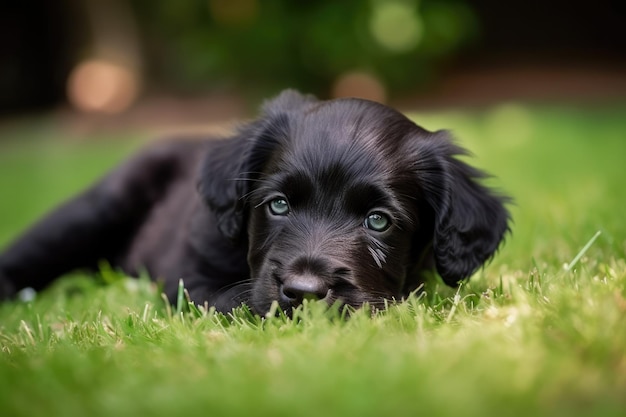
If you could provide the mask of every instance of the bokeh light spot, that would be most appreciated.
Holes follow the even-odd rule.
[[[400,53],[409,51],[417,47],[422,38],[423,30],[423,25],[414,3],[403,1],[395,0],[393,1],[378,1],[373,4],[372,13],[370,20],[370,31],[373,37],[381,46],[390,51]]]
[[[353,97],[366,99],[383,103],[386,101],[386,91],[385,87],[379,79],[372,75],[364,72],[356,71],[342,74],[335,82],[333,86],[332,93],[333,97]]]
[[[81,62],[75,66],[70,75],[67,84],[67,93],[70,103],[79,110],[87,112],[110,113],[118,113],[128,108],[136,99],[139,89],[139,81],[137,75],[129,68],[101,59],[91,59]]]

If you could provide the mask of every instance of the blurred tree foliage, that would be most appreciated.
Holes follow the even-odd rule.
[[[190,91],[210,87],[231,87],[259,91],[290,86],[326,95],[337,77],[352,71],[366,72],[376,77],[391,92],[413,87],[429,80],[441,62],[477,35],[476,18],[465,1],[457,0],[189,0],[174,1],[130,0],[138,20],[148,64],[148,78]]]

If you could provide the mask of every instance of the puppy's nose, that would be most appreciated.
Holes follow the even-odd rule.
[[[304,299],[308,299],[319,300],[323,299],[328,295],[329,289],[328,285],[320,278],[314,275],[308,273],[289,276],[284,281],[281,287],[281,297],[287,302],[294,306],[301,304]]]

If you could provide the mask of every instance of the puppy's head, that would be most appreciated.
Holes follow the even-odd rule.
[[[248,303],[259,312],[266,312],[274,299],[286,310],[308,298],[323,299],[331,303],[337,301],[357,307],[366,302],[379,306],[386,299],[400,299],[418,286],[425,259],[432,255],[437,271],[448,285],[455,285],[469,276],[493,255],[508,228],[508,213],[504,207],[505,198],[495,194],[478,183],[483,174],[455,158],[462,150],[453,144],[445,132],[428,132],[388,107],[364,100],[344,99],[322,102],[289,90],[265,105],[262,118],[242,129],[234,140],[224,142],[219,150],[211,154],[206,162],[200,191],[219,219],[219,229],[230,239],[248,238],[248,260],[254,289]]]

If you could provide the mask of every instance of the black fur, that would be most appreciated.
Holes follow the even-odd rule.
[[[187,142],[179,141],[150,148],[113,171],[99,183],[57,209],[20,237],[0,257],[0,296],[9,297],[23,287],[43,288],[59,275],[78,268],[96,268],[102,258],[132,275],[146,269],[152,277],[164,281],[166,294],[174,300],[179,278],[183,278],[193,300],[227,311],[243,302],[264,314],[275,299],[286,310],[308,297],[358,306],[365,302],[381,306],[386,299],[401,299],[420,285],[423,271],[433,265],[446,283],[454,286],[468,277],[494,254],[508,228],[509,215],[503,204],[508,200],[481,185],[482,173],[456,158],[465,151],[453,144],[446,131],[428,132],[389,107],[358,99],[323,101],[288,90],[264,105],[261,116],[227,139]]]

